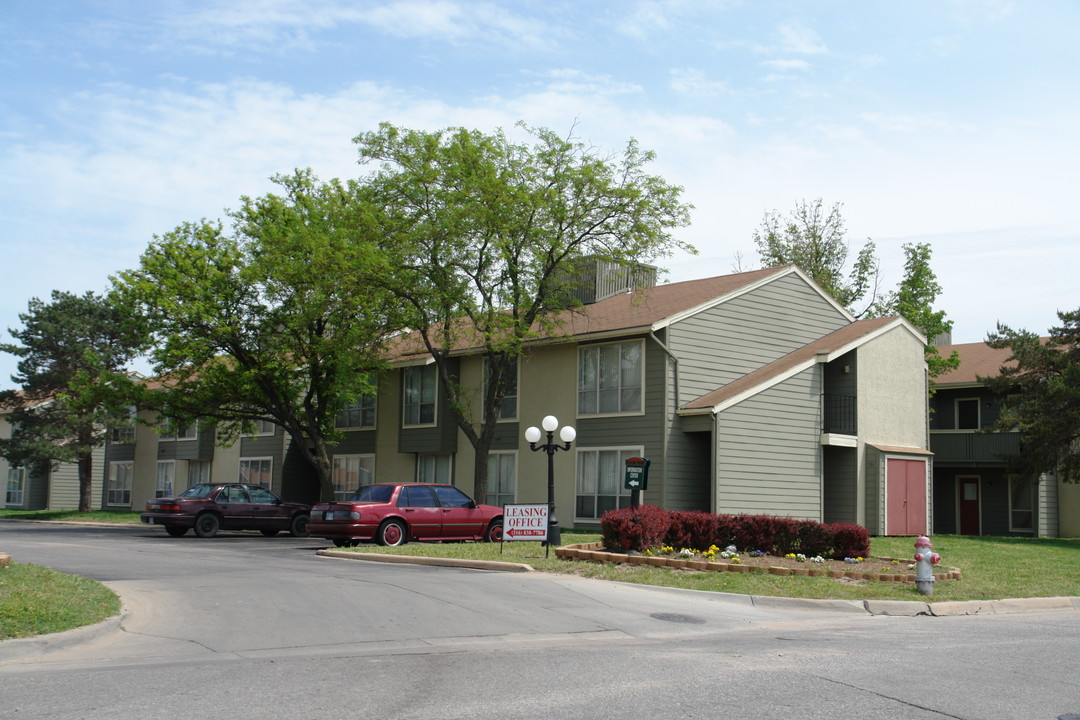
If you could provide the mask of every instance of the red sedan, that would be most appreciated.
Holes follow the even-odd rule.
[[[320,503],[312,507],[308,529],[311,536],[329,539],[338,547],[355,545],[362,541],[374,541],[381,545],[396,546],[410,541],[479,540],[498,542],[502,539],[502,507],[478,504],[467,495],[452,485],[424,483],[393,483],[362,486],[350,500]]]
[[[148,501],[140,519],[147,524],[164,526],[167,533],[173,537],[180,537],[192,528],[198,537],[213,537],[220,530],[259,530],[263,535],[272,536],[285,529],[297,537],[307,537],[308,505],[284,501],[272,492],[260,486],[236,483],[220,484],[196,484],[175,498],[159,498]]]

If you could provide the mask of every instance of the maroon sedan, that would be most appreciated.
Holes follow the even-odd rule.
[[[196,535],[203,538],[213,537],[219,530],[259,530],[263,535],[272,536],[285,529],[297,537],[306,537],[310,505],[284,501],[272,492],[258,485],[228,483],[224,484],[196,484],[175,498],[159,498],[148,501],[140,519],[145,523],[164,526],[167,533],[173,537],[181,537],[192,527]]]
[[[497,542],[502,538],[502,507],[478,504],[453,485],[422,483],[393,483],[362,486],[349,500],[320,503],[312,506],[309,533],[313,536],[332,540],[337,547],[357,545],[361,541],[376,541],[379,545],[397,546],[409,541],[478,540]]]

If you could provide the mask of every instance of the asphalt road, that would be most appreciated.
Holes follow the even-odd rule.
[[[239,533],[209,539],[169,538],[158,528],[96,528],[0,522],[0,549],[18,562],[32,562],[101,580],[121,594],[126,609],[121,622],[70,637],[0,643],[0,718],[353,718],[972,718],[1056,718],[1080,711],[1080,613],[1068,611],[961,617],[886,617],[811,605],[753,603],[744,597],[632,586],[563,576],[373,563],[317,557],[318,540]]]

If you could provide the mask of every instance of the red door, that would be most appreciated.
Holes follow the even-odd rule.
[[[963,535],[981,535],[980,510],[980,476],[957,476],[959,526],[959,533]]]
[[[886,535],[921,535],[927,533],[926,472],[926,460],[888,458],[886,469]]]

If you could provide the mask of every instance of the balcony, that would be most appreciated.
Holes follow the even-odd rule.
[[[963,463],[967,464],[986,463],[1003,463],[1003,455],[1019,454],[1020,450],[1020,434],[1016,432],[992,433],[980,433],[975,431],[938,430],[930,432],[930,449],[935,455],[935,463]]]
[[[857,435],[857,397],[848,395],[822,394],[822,434]]]

